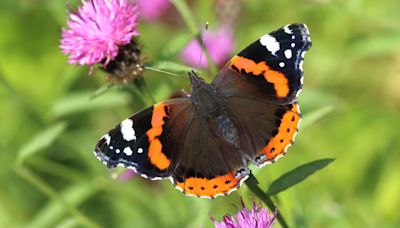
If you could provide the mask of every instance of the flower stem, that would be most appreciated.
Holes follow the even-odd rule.
[[[142,93],[146,93],[150,99],[152,103],[153,104],[149,104],[152,105],[156,103],[155,99],[152,94],[151,91],[147,85],[147,84],[144,79],[143,77],[140,78],[134,81],[134,83]]]
[[[187,4],[184,0],[171,0],[171,1],[174,5],[180,14],[186,24],[194,37],[196,38],[200,45],[204,42],[202,38],[201,33],[197,28],[196,22],[194,19],[193,13],[190,10]],[[211,58],[206,48],[205,48],[204,52],[209,68],[211,75],[215,75],[218,72],[217,67]]]
[[[130,83],[118,85],[121,90],[128,92],[132,99],[132,101],[139,101],[142,108],[149,107],[147,106],[151,105],[144,97],[141,91],[135,83],[131,82],[128,82]]]
[[[144,78],[141,79],[145,89],[149,95],[153,104],[157,103],[156,102],[156,101],[153,95],[152,94],[152,93],[149,87]]]
[[[177,9],[181,15],[183,19],[193,35],[197,37],[198,35],[199,37],[199,32],[198,32],[196,23],[194,19],[193,15],[190,10],[188,6],[185,1],[179,0],[171,0],[171,1]]]
[[[268,195],[259,187],[259,183],[258,181],[252,173],[250,173],[250,175],[248,179],[245,182],[249,189],[259,198],[266,204],[271,211],[275,211],[278,210],[277,217],[277,219],[283,228],[288,228],[288,224],[286,222],[284,218],[272,200],[269,195]]]

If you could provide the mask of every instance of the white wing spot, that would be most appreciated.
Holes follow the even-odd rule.
[[[143,153],[143,149],[142,148],[138,148],[137,153]]]
[[[283,68],[285,65],[285,63],[284,62],[280,62],[279,65],[279,66]]]
[[[293,32],[290,28],[289,30],[289,25],[288,25],[284,27],[284,32],[288,34],[293,34]]]
[[[107,134],[102,137],[106,140],[106,144],[109,145],[111,141],[111,136],[110,138],[109,134]]]
[[[291,43],[291,47],[294,48],[295,47],[295,43]]]
[[[287,59],[293,58],[292,57],[292,51],[289,49],[288,49],[284,51],[284,54]]]
[[[129,147],[125,147],[123,151],[127,156],[131,156],[133,153],[132,149]]]
[[[272,53],[272,55],[276,55],[276,52],[280,50],[280,46],[279,42],[277,42],[276,38],[268,34],[266,34],[260,38],[260,43],[267,48],[268,51]]]
[[[294,40],[295,39],[295,35],[292,35],[292,39]]]
[[[123,136],[123,138],[127,141],[137,140],[136,139],[136,137],[135,132],[133,128],[133,121],[129,118],[125,120],[121,123],[120,129],[121,127],[121,132]]]
[[[109,149],[112,150],[113,150],[113,146],[109,146]]]
[[[116,149],[116,151],[115,151],[117,154],[120,153],[120,149]]]

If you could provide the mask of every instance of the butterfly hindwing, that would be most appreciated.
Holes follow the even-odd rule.
[[[190,114],[194,118],[184,118],[176,119],[174,123],[171,122],[173,129],[180,125],[180,131],[174,131],[171,135],[170,142],[175,142],[174,148],[177,155],[175,162],[176,166],[172,176],[175,186],[186,194],[200,197],[213,198],[219,195],[224,195],[228,194],[240,186],[243,180],[247,178],[248,173],[247,164],[235,145],[235,141],[238,133],[232,132],[227,133],[232,135],[231,141],[223,139],[224,132],[220,131],[219,125],[229,125],[228,120],[218,112],[207,116],[202,116],[195,106],[191,106]],[[214,118],[214,114],[218,116]]]

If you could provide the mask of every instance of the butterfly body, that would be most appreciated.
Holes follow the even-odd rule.
[[[217,95],[215,87],[211,84],[206,83],[203,79],[199,78],[194,72],[190,72],[189,75],[191,81],[192,87],[192,94],[191,99],[193,104],[196,108],[194,118],[203,118],[207,120],[210,124],[212,128],[214,128],[216,133],[221,139],[237,148],[239,147],[240,140],[239,137],[239,132],[237,128],[224,109],[224,106],[219,96]]]
[[[238,188],[249,175],[248,163],[252,163],[259,167],[272,162],[285,154],[288,147],[292,145],[301,117],[296,99],[302,87],[303,74],[302,65],[304,54],[311,45],[307,26],[300,24],[292,24],[284,27],[262,37],[230,60],[211,83],[207,83],[193,72],[189,72],[192,90],[191,97],[173,99],[159,103],[132,116],[124,121],[102,137],[95,149],[96,156],[109,167],[122,166],[130,168],[149,179],[158,179],[169,178],[176,187],[188,195],[211,198],[228,194]]]

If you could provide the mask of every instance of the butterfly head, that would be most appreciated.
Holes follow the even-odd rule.
[[[195,104],[202,109],[206,113],[207,113],[212,110],[215,110],[216,104],[216,95],[215,88],[211,85],[204,81],[204,79],[200,78],[194,71],[190,71],[189,76],[191,84],[192,92],[192,99],[194,103]]]
[[[202,85],[200,84],[206,84],[204,80],[205,79],[203,79],[197,75],[197,73],[192,70],[193,71],[189,71],[188,73],[192,88],[193,90],[193,87],[198,87]]]

